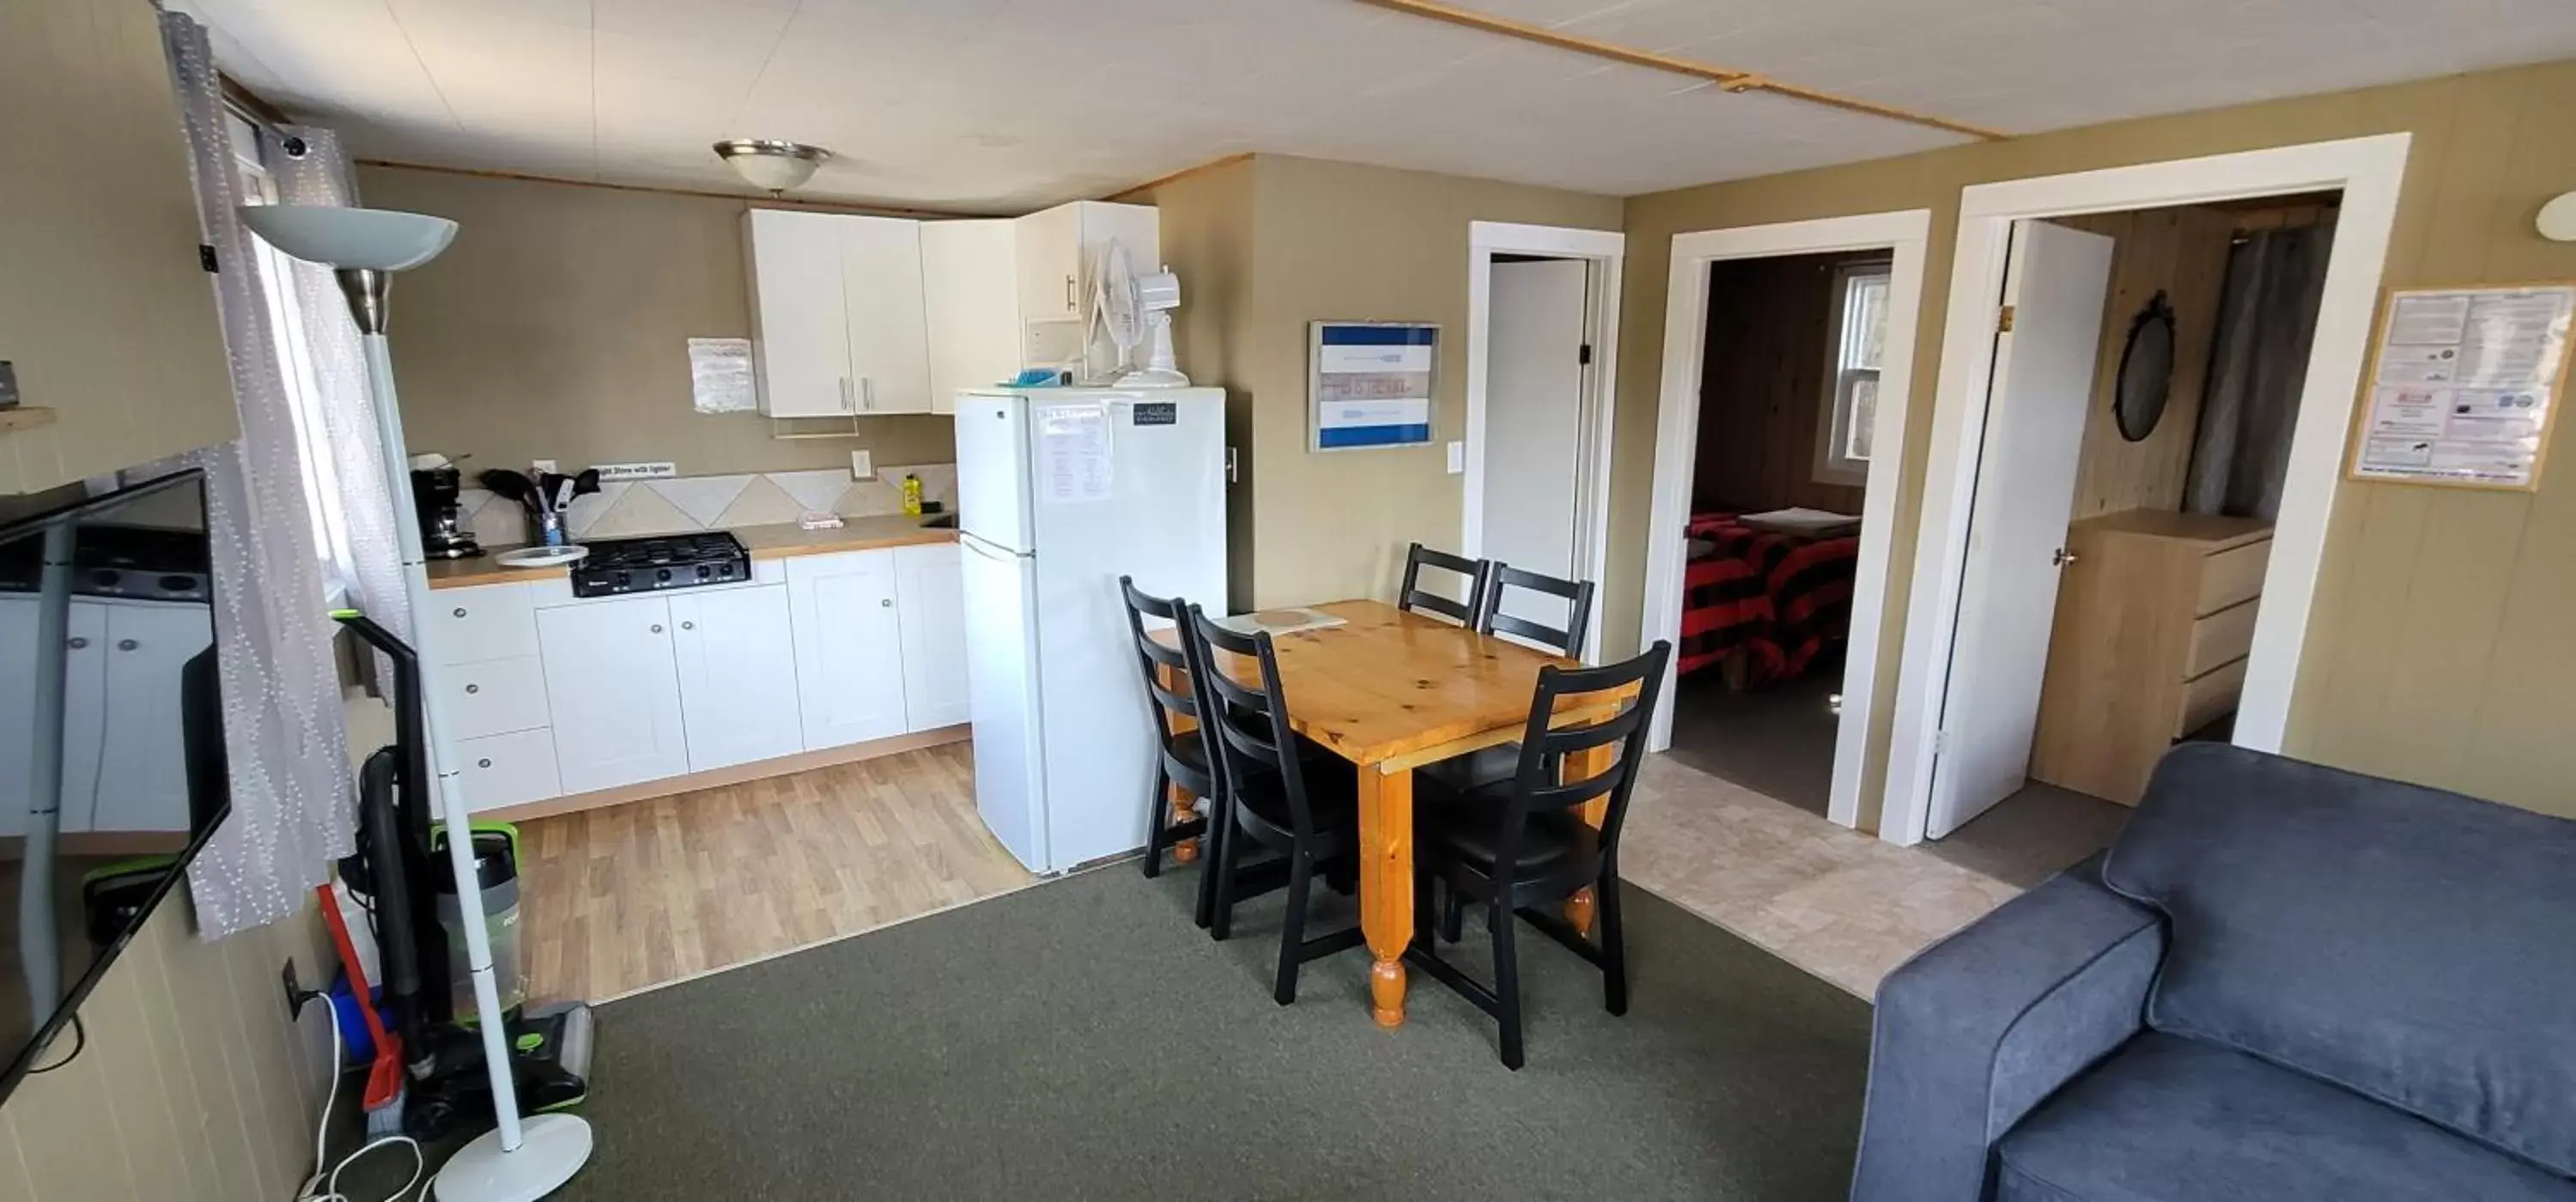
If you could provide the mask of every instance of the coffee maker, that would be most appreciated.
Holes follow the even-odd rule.
[[[483,550],[476,541],[460,509],[461,472],[455,464],[443,461],[432,467],[415,467],[410,473],[424,556],[431,559],[458,559],[483,555]]]

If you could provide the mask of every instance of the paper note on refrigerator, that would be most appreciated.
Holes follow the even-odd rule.
[[[1041,499],[1050,504],[1080,503],[1108,499],[1114,490],[1110,413],[1106,404],[1046,405],[1038,410],[1039,437],[1037,451]]]

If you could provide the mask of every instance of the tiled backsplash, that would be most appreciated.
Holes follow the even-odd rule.
[[[828,510],[851,518],[901,513],[901,482],[907,474],[920,477],[925,499],[955,508],[956,472],[953,463],[882,467],[868,480],[853,480],[846,469],[698,476],[602,484],[600,492],[575,499],[566,514],[567,531],[573,539],[627,537],[792,523],[805,511]],[[522,507],[481,489],[466,489],[459,497],[478,542],[488,546],[523,544],[533,537]]]

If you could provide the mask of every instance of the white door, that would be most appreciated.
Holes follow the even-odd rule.
[[[876,414],[931,413],[931,399],[919,222],[905,219],[841,215],[847,336],[850,349],[852,386],[859,412]]]
[[[208,608],[192,604],[135,602],[99,604],[105,610],[104,711],[113,727],[113,746],[94,759],[95,801],[86,829],[101,831],[187,831],[192,824],[180,686],[184,665],[212,644],[212,628]]]
[[[930,404],[932,412],[952,412],[959,389],[992,387],[1009,381],[1021,367],[1013,222],[1005,219],[924,221],[920,233],[925,320],[929,347]]]
[[[668,600],[675,635],[673,643],[690,771],[699,771],[796,754],[805,746],[799,714],[798,673],[785,584],[759,587],[676,592]]]
[[[908,730],[920,731],[967,722],[971,716],[963,587],[956,544],[899,548],[894,552],[897,568],[897,603],[904,669],[904,695]]]
[[[902,642],[897,611],[894,554],[889,550],[789,559],[787,590],[793,625],[796,679],[804,747],[809,751],[902,734],[906,728]]]
[[[646,597],[584,602],[537,611],[561,786],[566,793],[580,793],[687,773],[688,757],[666,598]]]
[[[962,591],[969,628],[968,660],[976,805],[984,824],[1021,863],[1036,873],[1051,871],[1044,818],[1046,804],[1037,679],[1035,569],[1029,558],[1008,553],[969,536],[959,543]]]
[[[2014,226],[2003,301],[2013,315],[2010,332],[1999,332],[1983,444],[1979,457],[1948,693],[1944,702],[1926,834],[1939,839],[2025,785],[2059,583],[2058,559],[2071,517],[2078,460],[2091,396],[2114,242],[2108,237],[2028,219]]]
[[[1486,368],[1481,556],[1558,578],[1573,579],[1582,397],[1586,367],[1583,362],[1588,263],[1581,260],[1544,260],[1492,264]],[[1560,629],[1568,623],[1567,601],[1516,590],[1505,603],[1503,612]]]
[[[854,412],[855,396],[850,379],[851,349],[842,252],[841,215],[753,208],[745,216],[759,404],[763,413],[784,417],[847,415]]]

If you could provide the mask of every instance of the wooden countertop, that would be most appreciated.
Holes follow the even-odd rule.
[[[733,529],[755,559],[772,559],[957,541],[955,528],[923,528],[919,516],[898,514],[845,519],[844,527],[806,531],[791,523]],[[559,579],[569,575],[566,567],[514,569],[496,563],[495,554],[511,547],[488,547],[484,556],[458,560],[435,560],[426,565],[429,584],[433,589],[463,587],[517,581]]]

